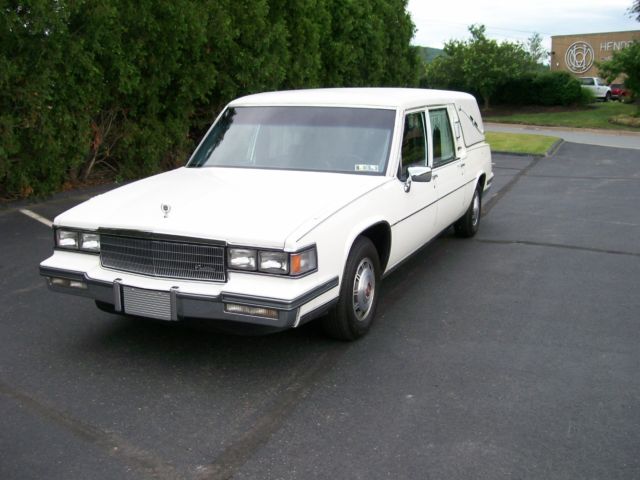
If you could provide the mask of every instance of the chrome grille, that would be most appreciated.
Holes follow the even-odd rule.
[[[169,240],[141,238],[101,234],[101,262],[104,267],[151,276],[195,280],[225,281],[225,273],[224,258],[225,250],[223,246],[182,242]]]

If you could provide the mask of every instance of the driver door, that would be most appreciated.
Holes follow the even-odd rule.
[[[409,167],[418,166],[429,166],[427,127],[425,112],[422,110],[405,113],[402,142],[401,155],[398,164],[397,181],[393,186],[394,191],[396,219],[392,226],[393,246],[389,263],[392,265],[408,256],[437,234],[436,219],[436,202],[437,194],[433,182],[407,182]]]

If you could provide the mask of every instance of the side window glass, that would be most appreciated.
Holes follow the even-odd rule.
[[[399,174],[401,180],[406,179],[407,175],[408,167],[413,166],[425,166],[427,161],[424,114],[421,112],[409,113],[405,118],[404,130],[403,134],[401,158],[401,168]]]
[[[446,109],[438,109],[429,111],[433,144],[433,167],[435,168],[454,160],[455,156],[454,141],[448,114]]]

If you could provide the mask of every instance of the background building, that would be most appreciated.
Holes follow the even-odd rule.
[[[640,30],[630,31],[584,34],[552,36],[551,66],[551,70],[562,70],[567,71],[577,76],[598,76],[598,70],[595,63],[610,59],[615,51],[623,49],[634,41],[640,41]]]

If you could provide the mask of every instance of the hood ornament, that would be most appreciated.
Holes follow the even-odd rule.
[[[161,211],[163,212],[164,216],[164,218],[168,218],[168,214],[169,214],[171,210],[171,206],[168,204],[161,204]]]

